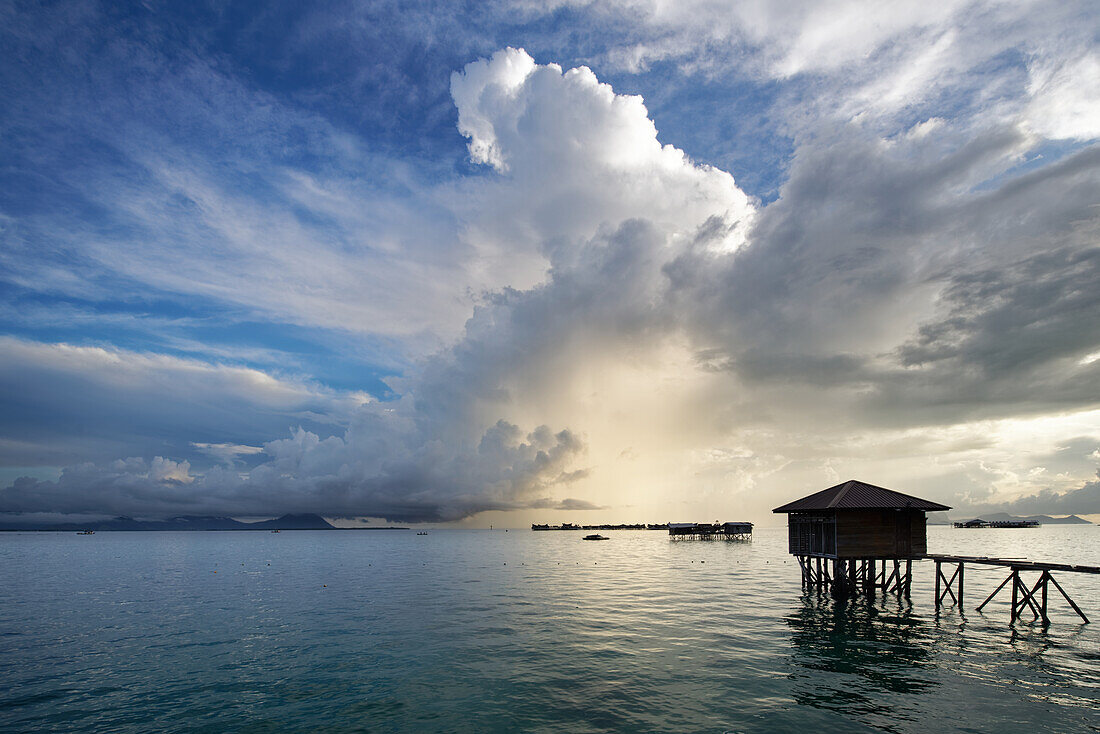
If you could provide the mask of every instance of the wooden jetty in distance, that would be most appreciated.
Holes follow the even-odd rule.
[[[669,523],[667,527],[670,540],[751,540],[753,524],[749,522],[728,522],[720,523],[716,521],[712,523]]]
[[[560,525],[538,524],[531,524],[532,531],[562,531],[585,530],[664,530],[668,527],[668,523],[662,524],[611,524],[581,525],[570,523],[564,523]]]
[[[908,597],[911,589],[912,561],[926,554],[926,512],[950,510],[948,506],[855,480],[850,480],[774,509],[775,513],[788,514],[789,551],[800,562],[803,586],[828,591],[838,598],[856,595],[860,590],[871,596],[878,590]]]
[[[1040,522],[1033,520],[995,521],[985,521],[978,518],[963,522],[954,522],[953,527],[958,528],[1035,528],[1040,526]]]
[[[538,524],[531,524],[532,531],[616,530],[667,530],[670,538],[674,540],[751,540],[753,523],[747,522],[721,522],[716,521],[712,523],[675,523],[653,524],[615,524],[583,525],[564,523],[560,525]]]

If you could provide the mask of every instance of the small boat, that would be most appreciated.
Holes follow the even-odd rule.
[[[425,536],[429,534],[425,531],[420,531],[416,533],[419,536]]]
[[[269,532],[273,533],[278,533],[281,531],[278,529],[274,529]]]
[[[75,534],[82,535],[90,535],[95,533],[95,531],[91,530],[82,530],[84,531],[79,531]]]
[[[583,540],[608,540],[611,538],[597,534],[592,535],[588,535],[583,538]]]

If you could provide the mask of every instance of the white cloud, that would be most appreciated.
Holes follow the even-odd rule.
[[[1100,137],[1100,55],[1094,51],[1086,51],[1076,58],[1041,58],[1033,60],[1029,67],[1028,91],[1031,99],[1027,112],[1027,120],[1035,131],[1047,138],[1089,140]]]
[[[111,390],[164,388],[179,407],[193,394],[214,405],[237,389],[256,403],[339,423],[331,435],[305,427],[266,443],[253,469],[219,465],[201,474],[181,464],[73,467],[56,482],[20,481],[4,492],[0,508],[13,510],[129,508],[129,514],[180,514],[199,503],[221,514],[300,511],[410,519],[455,519],[484,510],[583,506],[579,502],[667,513],[671,502],[699,517],[732,510],[764,513],[777,492],[814,487],[822,476],[868,471],[860,477],[911,491],[920,483],[935,500],[965,495],[1007,497],[1040,482],[1030,470],[1050,464],[1045,457],[1013,458],[1007,428],[992,436],[983,421],[1075,414],[1052,428],[1049,446],[1094,433],[1098,372],[1084,357],[1097,351],[1100,298],[1095,292],[1098,154],[1088,148],[1026,175],[1010,171],[1035,141],[1010,121],[974,131],[947,121],[880,133],[860,123],[831,125],[800,145],[778,201],[759,210],[724,171],[695,163],[660,140],[641,98],[617,95],[589,70],[535,64],[525,52],[508,48],[453,75],[452,88],[472,158],[494,169],[435,192],[454,214],[469,282],[507,284],[488,290],[454,342],[393,384],[401,399],[379,404],[254,371],[102,350],[16,344],[21,352],[65,355],[78,382],[86,369]],[[300,229],[281,243],[270,274],[306,272],[302,289],[331,275],[343,290],[358,277],[336,275],[341,259],[293,250]],[[234,210],[213,216],[231,247],[262,255],[262,216]],[[186,436],[193,446],[236,457],[235,444],[260,442],[253,437]],[[329,207],[325,186],[297,179],[301,197]],[[884,43],[874,28],[853,49]],[[199,201],[214,210],[225,205],[212,192]],[[839,52],[819,64],[829,69],[849,56]],[[804,69],[793,47],[780,57]],[[244,279],[240,271],[217,287]]]
[[[462,183],[454,194],[454,205],[465,223],[465,238],[476,247],[514,256],[529,249],[543,253],[554,267],[569,264],[568,259],[599,231],[611,231],[630,218],[644,218],[672,238],[690,237],[707,218],[718,217],[729,229],[717,246],[730,250],[742,245],[756,209],[727,172],[691,162],[680,149],[661,143],[641,97],[618,95],[585,67],[564,71],[555,64],[536,65],[524,50],[507,49],[473,63],[452,76],[452,89],[459,114],[459,127],[468,137],[472,159],[492,165],[503,175],[494,181]]]
[[[561,4],[580,6],[615,39],[601,60],[637,74],[657,61],[672,61],[687,73],[748,78],[760,81],[805,82],[788,100],[781,102],[783,123],[797,134],[812,134],[823,119],[861,117],[877,125],[891,125],[912,111],[932,104],[975,125],[1027,118],[1037,133],[1054,138],[1096,138],[1094,32],[1098,16],[1095,3],[1072,1],[1053,3],[964,0],[878,3],[847,0],[808,2],[748,2],[631,0],[594,4],[580,0]],[[1025,74],[1020,58],[1031,58]]]

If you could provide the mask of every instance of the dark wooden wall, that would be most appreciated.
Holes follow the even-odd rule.
[[[841,558],[901,558],[926,554],[926,518],[924,512],[908,510],[845,510],[836,512],[792,513],[789,517],[789,552],[796,555],[822,555]],[[823,532],[830,536],[825,549],[820,542],[811,543],[811,534]],[[835,552],[831,541],[835,531]]]
[[[842,511],[837,513],[837,558],[906,557],[926,553],[926,518],[923,512],[907,510],[864,510],[860,511]]]

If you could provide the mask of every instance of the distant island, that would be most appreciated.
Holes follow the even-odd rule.
[[[405,528],[385,526],[346,528],[337,528],[317,514],[287,514],[275,519],[253,522],[244,522],[228,517],[206,516],[182,516],[164,520],[138,520],[128,517],[118,517],[110,519],[80,523],[40,524],[16,524],[9,522],[0,524],[0,531],[176,531],[226,531],[251,530],[409,530]]]

